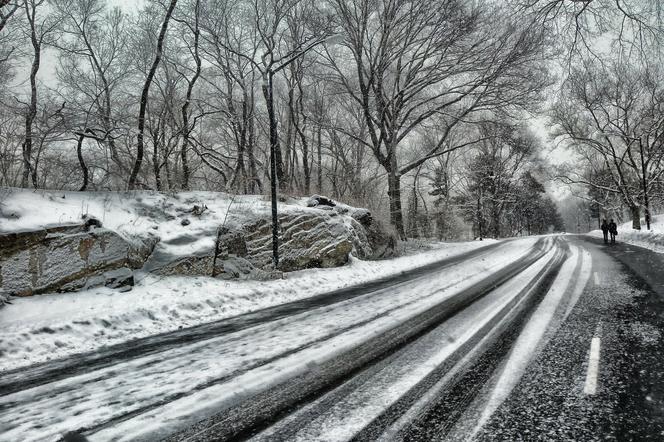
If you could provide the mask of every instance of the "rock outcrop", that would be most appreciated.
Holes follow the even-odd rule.
[[[119,275],[108,274],[104,277],[104,273],[128,266],[131,245],[113,231],[102,228],[87,229],[86,225],[67,225],[35,231],[11,233],[0,235],[0,291],[6,296],[24,296],[53,291],[70,291],[95,284],[101,285],[107,282],[117,286]],[[127,282],[129,279],[126,274],[121,280]]]
[[[364,229],[371,252],[361,257],[365,259],[380,259],[394,256],[396,252],[397,238],[395,234],[391,232],[379,221],[373,218],[369,210],[361,208],[356,208],[351,213],[352,218],[359,222]]]
[[[263,279],[277,276],[281,272],[292,271],[315,267],[336,267],[346,263],[351,252],[361,256],[368,256],[371,252],[366,235],[361,225],[350,217],[339,216],[335,211],[308,211],[279,214],[280,236],[280,260],[276,274],[272,266],[272,238],[271,221],[267,219],[259,219],[239,225],[234,228],[222,227],[217,232],[216,248],[194,256],[176,257],[153,255],[146,264],[144,270],[163,275],[189,275],[212,276],[220,278],[240,278]]]
[[[272,232],[270,218],[237,218],[229,223],[232,227],[185,229],[181,235],[169,238],[159,245],[158,229],[146,236],[126,239],[111,230],[102,227],[102,223],[93,218],[85,219],[83,224],[54,227],[35,231],[0,234],[0,306],[11,296],[26,296],[38,293],[68,291],[103,285],[122,290],[130,290],[134,282],[132,269],[163,275],[208,276],[226,279],[266,279],[278,277],[281,273],[315,267],[323,268],[341,266],[348,262],[351,253],[362,259],[378,259],[394,255],[396,240],[366,209],[354,208],[320,195],[315,195],[307,201],[307,207],[288,208],[279,213],[280,260],[277,270],[272,266]],[[186,213],[191,216],[209,215],[206,205],[197,205]],[[210,245],[196,248],[194,253],[184,254],[182,246],[201,241]]]
[[[346,264],[351,253],[362,259],[379,259],[395,255],[396,237],[384,228],[382,224],[373,218],[367,209],[359,209],[337,203],[326,197],[315,195],[306,204],[312,208],[305,211],[279,214],[280,238],[278,270],[286,272],[315,267],[319,268],[336,267]],[[225,274],[224,265],[230,258],[239,258],[256,269],[269,270],[272,266],[272,233],[270,219],[260,219],[239,226],[232,230],[225,228],[220,230],[218,238],[216,275]]]
[[[319,195],[313,195],[307,200],[306,207],[322,207],[320,206],[336,207],[337,203],[333,200],[327,197]]]
[[[280,237],[280,260],[278,269],[282,271],[292,271],[315,267],[336,267],[346,263],[351,252],[361,255],[369,254],[368,242],[361,225],[351,218],[339,216],[335,211],[316,211],[310,210],[305,212],[292,213],[283,213],[279,215]],[[268,220],[263,219],[242,226],[241,233],[245,240],[247,252],[244,257],[255,266],[261,268],[269,268],[272,263],[272,239],[271,224]],[[226,243],[222,242],[222,250]]]

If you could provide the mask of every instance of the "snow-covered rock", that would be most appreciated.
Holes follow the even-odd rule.
[[[361,259],[376,259],[394,255],[395,237],[370,215],[368,209],[358,209],[320,195],[299,199],[287,198],[279,204],[280,242],[280,263],[278,269],[272,269],[272,244],[270,202],[261,196],[241,196],[210,192],[189,192],[171,195],[153,192],[64,192],[9,189],[3,196],[0,218],[0,234],[5,238],[0,263],[0,293],[23,295],[53,291],[62,291],[97,285],[115,286],[114,277],[103,273],[118,268],[130,268],[165,276],[210,276],[222,279],[270,279],[281,276],[281,272],[318,267],[333,267],[347,264],[350,253]],[[80,243],[83,251],[90,249],[82,255],[77,251]]]
[[[395,234],[388,229],[379,221],[373,218],[369,210],[362,208],[354,208],[350,213],[352,218],[359,222],[364,229],[371,252],[370,254],[363,257],[366,259],[379,259],[391,257],[396,255],[397,238]]]
[[[113,231],[103,228],[87,230],[85,225],[66,225],[31,231],[18,232],[0,235],[0,291],[7,296],[24,296],[52,291],[70,291],[94,284],[98,281],[105,283],[107,278],[99,278],[104,272],[127,266],[130,248],[130,244]]]
[[[278,269],[284,271],[292,271],[315,267],[327,268],[344,265],[348,260],[349,254],[354,251],[357,256],[367,256],[370,252],[368,241],[362,227],[353,219],[340,216],[334,212],[324,211],[308,211],[299,213],[287,213],[279,215],[280,237],[280,259]],[[245,225],[240,228],[246,240],[247,258],[254,266],[261,268],[269,268],[272,262],[272,242],[271,223],[265,218]]]
[[[234,228],[222,227],[218,229],[216,244],[208,249],[188,256],[176,256],[159,253],[153,254],[144,266],[143,270],[162,275],[213,276],[223,278],[248,278],[265,279],[273,269],[272,234],[271,221],[267,216],[241,224],[235,224]],[[348,262],[350,253],[363,257],[371,255],[372,250],[363,227],[352,218],[340,216],[336,212],[320,211],[303,211],[279,214],[280,237],[279,250],[280,258],[278,271],[293,271],[316,267],[323,268],[341,266]]]
[[[308,199],[306,203],[307,207],[317,207],[321,206],[334,207],[338,206],[336,202],[330,198],[323,196],[315,194]]]

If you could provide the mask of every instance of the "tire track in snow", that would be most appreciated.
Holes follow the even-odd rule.
[[[268,441],[317,440],[374,440],[398,415],[409,414],[404,423],[412,421],[412,410],[422,409],[421,402],[429,402],[443,386],[451,382],[457,372],[464,370],[469,355],[474,356],[503,324],[511,321],[513,315],[539,286],[550,272],[555,269],[558,253],[556,249],[551,249],[547,254],[530,267],[463,310],[420,338],[369,369],[350,379],[341,386],[302,408],[259,435],[256,440]],[[394,440],[394,437],[387,436],[387,440]]]
[[[580,265],[579,277],[575,284],[573,293],[564,316],[565,319],[578,300],[578,299],[590,276],[591,261],[589,252],[579,251],[578,247],[570,245],[570,256],[564,264],[560,272],[546,296],[534,312],[517,339],[500,374],[497,379],[476,423],[468,438],[473,439],[498,408],[508,397],[523,375],[528,365],[536,353],[534,349],[543,347],[546,341],[545,334],[554,320],[555,314],[564,298],[573,278],[577,265]]]

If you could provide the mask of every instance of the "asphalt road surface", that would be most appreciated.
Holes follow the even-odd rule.
[[[622,244],[608,245],[587,237],[567,235],[506,241],[385,280],[238,317],[105,349],[99,352],[4,373],[0,381],[0,441],[58,440],[70,430],[93,440],[268,440],[394,440],[417,441],[442,440],[664,440],[664,255]]]

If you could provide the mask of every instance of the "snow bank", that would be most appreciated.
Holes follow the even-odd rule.
[[[120,192],[74,192],[15,189],[5,189],[0,196],[0,233],[40,229],[66,223],[81,223],[82,215],[89,215],[98,218],[105,227],[116,232],[129,242],[138,237],[145,238],[153,234],[161,238],[160,248],[165,252],[174,255],[192,254],[213,247],[215,232],[221,221],[231,225],[236,222],[268,215],[270,203],[262,196],[252,195],[238,197],[224,193],[199,191],[168,194],[150,191]],[[280,212],[307,210],[299,200],[293,200],[288,203],[280,203]],[[200,217],[190,213],[194,206],[207,207]],[[188,220],[189,224],[183,226],[183,220]]]
[[[633,230],[631,221],[618,226],[618,232],[617,241],[626,243],[652,250],[659,253],[664,253],[664,215],[657,215],[653,217],[651,224],[651,230],[646,230],[645,221],[642,220],[642,230]],[[586,235],[598,238],[603,238],[603,234],[601,230],[593,230]]]
[[[0,340],[0,371],[64,357],[139,338],[229,317],[392,275],[464,252],[488,245],[489,241],[465,243],[437,243],[434,249],[417,255],[379,261],[364,261],[352,259],[348,266],[331,269],[312,269],[288,273],[281,280],[265,281],[225,281],[204,277],[160,277],[144,274],[131,292],[122,293],[108,288],[97,288],[79,292],[14,299],[12,304],[0,310],[0,320],[3,330]],[[120,227],[132,217],[128,212],[124,221],[118,218],[106,221]],[[214,208],[220,211],[225,203],[220,202]],[[52,209],[63,210],[58,202]],[[80,200],[67,207],[78,207]]]

